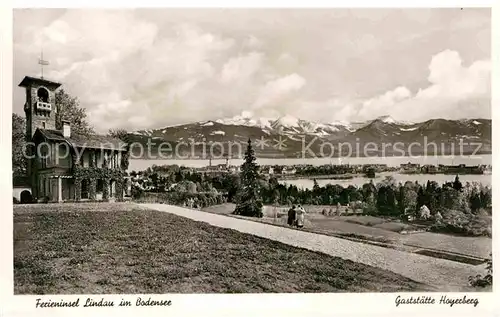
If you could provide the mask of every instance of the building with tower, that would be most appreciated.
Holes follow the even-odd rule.
[[[55,104],[57,90],[62,84],[41,78],[25,76],[19,85],[26,90],[26,101],[24,107],[26,119],[26,133],[28,164],[24,193],[31,188],[31,195],[35,201],[57,202],[87,200],[121,200],[127,188],[126,183],[126,169],[129,151],[126,143],[119,139],[101,135],[79,135],[71,131],[70,121],[58,120],[59,105]],[[17,199],[22,198],[22,193],[17,193],[21,196]]]

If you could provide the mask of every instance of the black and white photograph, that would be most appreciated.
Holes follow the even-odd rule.
[[[19,8],[13,10],[12,131],[13,295],[38,295],[33,307],[69,307],[75,303],[61,301],[53,295],[147,294],[131,304],[138,306],[167,306],[153,294],[393,293],[390,305],[422,304],[425,299],[412,297],[412,293],[436,293],[436,305],[474,307],[481,304],[473,294],[493,292],[492,217],[492,8],[449,8],[79,8]],[[112,304],[97,296],[78,304],[100,307]]]

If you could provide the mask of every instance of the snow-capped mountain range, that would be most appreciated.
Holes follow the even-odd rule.
[[[317,140],[312,149],[316,151],[321,142],[329,141],[367,144],[365,143],[370,142],[380,143],[385,142],[400,142],[407,144],[425,138],[428,142],[457,143],[461,140],[468,142],[474,141],[482,143],[482,153],[491,152],[491,119],[469,119],[457,120],[433,119],[417,123],[398,121],[389,116],[382,116],[375,119],[362,122],[346,122],[340,121],[328,123],[322,123],[312,122],[287,115],[279,118],[256,118],[248,116],[236,116],[231,118],[203,121],[155,129],[141,130],[129,133],[133,139],[142,143],[146,139],[151,139],[159,141],[194,143],[199,142],[245,142],[249,139],[274,139],[281,137],[288,141],[287,149],[261,149],[257,151],[257,155],[281,155],[295,157],[305,141]]]

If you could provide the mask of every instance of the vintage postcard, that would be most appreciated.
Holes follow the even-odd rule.
[[[12,157],[6,155],[7,201],[3,209],[11,252],[5,256],[12,285],[6,290],[12,300],[0,308],[0,315],[47,314],[150,314],[168,315],[223,312],[230,315],[270,313],[274,315],[331,315],[333,306],[357,316],[380,310],[397,315],[441,314],[493,316],[493,189],[492,8],[171,8],[125,8],[17,8],[12,13],[12,70],[1,75],[12,79],[11,108],[3,108]]]

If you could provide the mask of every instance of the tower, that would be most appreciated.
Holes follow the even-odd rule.
[[[37,128],[44,129],[56,129],[56,115],[57,111],[55,101],[55,91],[62,84],[39,78],[26,76],[18,86],[26,88],[26,100],[24,108],[26,119],[26,140],[30,142]]]
[[[26,76],[18,86],[24,87],[26,91],[26,99],[24,107],[26,122],[26,141],[30,143],[37,128],[44,129],[56,129],[56,116],[55,91],[61,84],[43,79]],[[27,175],[30,180],[32,192],[36,197],[38,191],[36,185],[38,181],[36,175],[36,166],[34,158],[29,158],[27,166]],[[26,150],[28,155],[32,155],[34,150],[33,146],[29,146]]]

